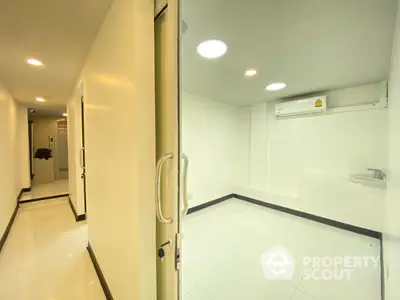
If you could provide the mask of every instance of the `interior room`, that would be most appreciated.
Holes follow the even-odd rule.
[[[394,0],[314,1],[248,1],[232,3],[226,0],[204,1],[182,0],[182,80],[181,109],[182,151],[188,158],[188,190],[189,214],[183,218],[184,244],[182,286],[183,300],[253,299],[312,300],[362,299],[367,300],[383,299],[388,272],[383,261],[382,233],[385,229],[386,170],[388,166],[388,129],[390,101],[390,78],[398,2]],[[290,260],[291,271],[279,259],[277,264],[290,274],[289,278],[270,278],[268,259],[274,258],[271,253]],[[364,264],[350,266],[313,264],[317,261],[340,261],[346,257],[364,258]],[[349,278],[343,275],[349,270]]]
[[[0,0],[0,229],[0,300],[42,300],[46,299],[95,300],[400,300],[400,261],[400,13],[398,0],[255,0],[239,1],[217,0],[74,0],[64,1]]]
[[[28,108],[28,128],[30,153],[31,187],[30,191],[25,191],[21,198],[21,202],[30,201],[35,201],[42,198],[54,198],[55,195],[60,197],[68,195],[69,191],[68,178],[68,128],[66,106],[54,107],[44,107],[37,106]],[[37,102],[42,103],[46,101],[44,98],[38,97]]]

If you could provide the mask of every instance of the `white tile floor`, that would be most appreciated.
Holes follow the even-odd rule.
[[[9,236],[0,255],[0,299],[11,300],[104,300],[105,298],[91,261],[86,249],[87,241],[86,225],[82,223],[76,223],[69,206],[67,197],[58,199],[22,204],[19,210]]]
[[[380,266],[376,267],[371,261],[367,268],[357,268],[351,275],[350,280],[306,280],[303,260],[305,256],[322,257],[372,257],[377,258],[380,253],[380,244],[378,240],[338,229],[234,199],[233,199],[185,217],[183,224],[184,238],[183,257],[183,300],[326,300],[380,300]],[[296,262],[293,279],[287,281],[267,280],[264,276],[260,256],[276,245],[282,245],[294,258]]]
[[[349,281],[325,281],[305,280],[302,259],[306,256],[338,256],[370,256],[377,257],[379,253],[379,241],[251,204],[233,199],[185,217],[184,223],[183,272],[183,300],[352,300],[356,299],[369,300],[380,300],[380,269],[372,266],[355,270]],[[76,223],[70,210],[67,197],[53,200],[22,204],[7,241],[0,255],[0,299],[17,300],[55,299],[60,300],[96,300],[105,299],[97,277],[85,247],[87,238],[86,224]],[[296,261],[296,268],[292,280],[284,281],[268,280],[263,276],[261,260],[261,255],[275,245],[282,245],[292,254]]]
[[[67,194],[69,191],[68,179],[62,179],[60,180],[56,180],[50,183],[34,185],[32,186],[32,190],[29,192],[24,192],[20,200],[23,201],[46,197],[63,194]]]

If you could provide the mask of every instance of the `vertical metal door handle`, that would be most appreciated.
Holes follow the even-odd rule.
[[[183,216],[187,215],[189,208],[188,198],[187,187],[187,181],[188,169],[189,161],[187,156],[183,153],[182,152],[182,157],[184,162],[183,167],[183,172],[182,189],[183,207],[182,216]]]
[[[161,204],[161,183],[162,167],[165,161],[173,158],[172,152],[164,155],[158,160],[156,168],[156,209],[157,217],[160,222],[165,224],[169,224],[172,223],[172,218],[168,218],[163,216]]]
[[[84,149],[83,146],[80,150],[79,155],[79,163],[81,168],[84,169],[85,169],[85,168],[83,164],[83,153]]]

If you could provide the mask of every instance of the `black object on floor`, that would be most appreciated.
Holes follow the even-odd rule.
[[[40,159],[44,159],[49,160],[47,159],[52,158],[52,151],[51,149],[43,148],[38,148],[36,152],[34,158]]]

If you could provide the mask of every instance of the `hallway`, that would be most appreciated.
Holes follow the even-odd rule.
[[[21,204],[13,226],[9,236],[0,255],[0,299],[15,300],[49,299],[66,300],[98,300],[105,299],[104,295],[86,248],[87,242],[87,226],[85,222],[76,223],[68,203],[68,197],[48,200],[25,204]]]
[[[69,193],[68,179],[60,179],[49,183],[33,185],[31,191],[29,192],[24,192],[20,200],[22,202],[29,201],[41,198],[45,198],[55,196],[64,195]]]
[[[299,1],[157,0],[0,0],[0,300],[400,300],[400,136],[400,0]]]

